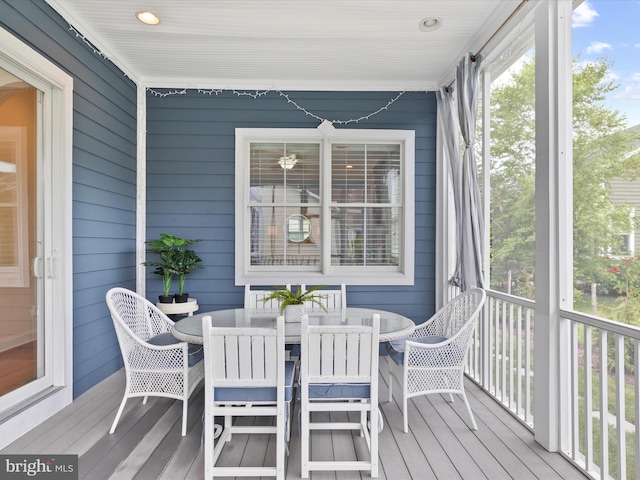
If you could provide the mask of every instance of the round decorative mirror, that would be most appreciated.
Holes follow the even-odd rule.
[[[295,214],[286,218],[284,228],[285,234],[288,240],[294,242],[298,243],[302,242],[308,238],[311,232],[311,222],[307,217],[301,214]]]

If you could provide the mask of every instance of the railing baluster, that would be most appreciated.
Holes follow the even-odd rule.
[[[508,339],[509,345],[508,366],[509,388],[509,408],[512,409],[515,401],[514,398],[514,343],[513,324],[514,306],[511,302],[508,309]]]
[[[526,312],[525,335],[525,400],[526,404],[525,411],[525,423],[532,425],[533,423],[532,407],[531,402],[531,324],[531,309],[527,308]]]
[[[578,335],[578,326],[576,322],[571,322],[570,330],[571,346],[571,358],[570,362],[571,370],[570,377],[572,394],[569,400],[571,405],[571,426],[572,432],[570,441],[571,455],[575,460],[579,450],[579,380],[579,363],[578,358],[579,354]]]
[[[521,417],[523,408],[522,397],[522,353],[523,355],[522,348],[522,306],[518,305],[517,308],[517,322],[516,363],[516,401],[515,410],[517,415]]]
[[[600,430],[601,442],[600,446],[601,454],[601,462],[600,466],[601,472],[601,478],[607,478],[609,469],[608,438],[608,386],[607,343],[607,331],[599,328],[600,350],[600,363],[599,365],[600,371]]]
[[[592,346],[593,337],[592,336],[592,327],[585,324],[584,335],[584,378],[585,430],[585,469],[592,472],[594,468],[593,446],[593,377]]]
[[[500,364],[499,333],[500,331],[499,327],[500,315],[500,305],[501,301],[497,300],[495,305],[495,309],[494,313],[495,317],[494,322],[494,348],[495,356],[494,360],[495,364],[494,369],[494,394],[496,398],[500,399],[500,384],[499,386],[500,376],[499,372]]]
[[[625,400],[625,376],[624,353],[624,336],[615,333],[614,339],[615,341],[615,368],[616,374],[615,378],[616,384],[616,417],[617,439],[617,471],[619,479],[626,479],[626,423]]]
[[[485,388],[495,396],[497,393],[494,387],[494,376],[493,372],[495,357],[493,345],[494,329],[493,327],[494,323],[494,311],[496,300],[492,298],[490,303],[489,312],[489,317],[487,320],[487,331],[488,337],[487,346],[489,353],[489,357],[487,365],[488,381]]]
[[[502,302],[501,327],[501,360],[500,364],[501,372],[501,399],[503,403],[508,404],[507,399],[507,382],[506,378],[507,370],[506,364],[507,360],[507,329],[506,324],[507,308],[507,302]]]

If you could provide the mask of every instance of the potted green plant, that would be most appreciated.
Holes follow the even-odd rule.
[[[300,321],[301,317],[304,313],[304,303],[309,302],[319,305],[325,311],[327,311],[325,306],[320,300],[327,297],[321,294],[313,293],[324,287],[320,286],[313,287],[305,291],[303,291],[300,285],[297,285],[295,291],[284,286],[279,286],[274,289],[271,294],[264,298],[263,301],[267,302],[271,300],[277,300],[280,306],[280,314],[285,314],[285,321],[290,322]]]
[[[192,249],[178,249],[175,253],[175,265],[178,277],[179,292],[174,297],[176,303],[182,303],[187,301],[189,297],[188,293],[184,292],[184,287],[186,275],[190,273],[195,269],[203,267],[199,264],[202,260]]]
[[[158,296],[161,303],[172,303],[174,300],[174,296],[170,294],[173,276],[178,275],[180,283],[180,294],[184,286],[184,276],[192,271],[194,267],[201,260],[194,252],[185,248],[187,246],[200,241],[201,240],[189,240],[169,234],[162,233],[159,238],[148,241],[144,243],[149,246],[147,253],[153,255],[157,255],[159,260],[146,261],[141,264],[156,267],[152,273],[163,276],[163,295]]]

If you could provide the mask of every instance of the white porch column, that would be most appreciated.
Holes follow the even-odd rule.
[[[140,264],[145,261],[146,219],[146,86],[138,82],[137,87],[137,154],[136,219],[136,290],[139,295],[146,296],[146,280],[145,267]]]
[[[491,208],[491,119],[490,113],[491,83],[491,73],[486,70],[481,73],[480,79],[481,83],[483,104],[482,113],[482,185],[481,190],[484,226],[484,243],[482,247],[485,288],[490,288],[491,283],[490,256]],[[489,302],[485,302],[482,315],[487,320],[480,323],[481,330],[480,336],[482,356],[481,361],[481,380],[483,385],[490,385],[491,345],[491,338],[489,316]]]
[[[534,401],[535,439],[549,451],[560,450],[567,417],[566,402],[568,385],[566,364],[569,347],[566,332],[559,315],[560,308],[572,303],[572,150],[571,133],[572,125],[571,82],[572,78],[571,31],[572,4],[570,0],[543,2],[536,11],[536,252],[535,262],[536,268],[535,357],[534,366],[535,388]]]

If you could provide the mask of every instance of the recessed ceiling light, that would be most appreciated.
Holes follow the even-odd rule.
[[[137,19],[141,22],[148,25],[156,25],[160,23],[159,17],[154,13],[150,11],[140,11],[136,13]]]
[[[437,17],[428,17],[424,19],[419,23],[419,29],[425,32],[429,32],[437,30],[443,23],[441,18]]]

